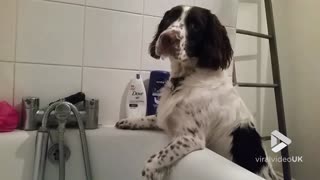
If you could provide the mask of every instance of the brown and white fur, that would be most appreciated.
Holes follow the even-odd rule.
[[[171,60],[171,77],[162,90],[161,98],[157,111],[157,115],[131,119],[123,119],[116,124],[116,128],[127,129],[163,129],[171,138],[171,142],[165,147],[157,152],[148,159],[142,172],[143,178],[147,180],[160,180],[165,169],[169,167],[191,152],[208,148],[230,160],[268,180],[276,180],[277,178],[271,166],[265,162],[258,162],[256,158],[265,158],[266,155],[261,143],[260,136],[255,129],[253,117],[229,80],[224,70],[229,66],[233,53],[226,30],[215,15],[211,14],[209,10],[197,7],[177,6],[166,12],[160,24],[149,49],[151,56],[158,59],[162,56]]]

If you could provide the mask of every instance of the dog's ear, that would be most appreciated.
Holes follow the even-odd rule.
[[[157,42],[159,37],[163,31],[164,31],[176,20],[181,16],[183,10],[182,6],[177,6],[167,11],[166,12],[163,17],[163,18],[158,26],[156,34],[154,36],[152,41],[149,46],[149,51],[150,55],[154,58],[158,59],[161,57],[157,54],[156,53],[156,42]]]
[[[210,68],[216,70],[221,69],[225,69],[229,67],[233,55],[233,51],[230,42],[229,37],[228,39],[226,28],[223,26],[215,15],[208,12],[207,20],[207,25],[205,31],[205,36],[202,51],[199,56],[198,62],[198,66],[201,67],[206,68]]]
[[[152,57],[156,59],[159,59],[160,57],[160,56],[156,54],[156,43],[161,33],[160,30],[160,24],[162,23],[160,23],[157,29],[157,31],[153,38],[153,39],[149,46],[149,52]]]
[[[157,28],[157,30],[154,36],[152,41],[149,46],[149,52],[152,57],[159,60],[160,56],[156,54],[156,44],[160,35],[165,29],[166,28],[165,26],[167,19],[166,19],[170,12],[170,10],[168,11],[164,14],[163,18]]]

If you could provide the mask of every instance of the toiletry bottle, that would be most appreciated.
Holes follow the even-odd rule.
[[[152,71],[150,75],[150,79],[149,83],[147,101],[147,115],[152,115],[156,114],[157,109],[160,98],[160,91],[161,89],[169,79],[170,75],[170,73],[166,71]]]
[[[55,101],[48,104],[50,105],[56,102],[60,101],[64,101],[69,102],[73,104],[76,104],[82,101],[85,101],[85,94],[83,92],[79,92],[75,94],[69,96]]]
[[[136,78],[131,80],[129,84],[128,92],[126,100],[126,117],[129,118],[135,118],[144,117],[146,114],[146,103],[147,105],[146,98],[146,93],[143,81],[139,74],[136,74]]]

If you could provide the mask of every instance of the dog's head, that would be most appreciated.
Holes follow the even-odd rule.
[[[161,56],[169,58],[182,63],[191,63],[187,61],[195,61],[193,64],[200,68],[208,68],[216,70],[221,69],[226,69],[230,64],[233,52],[225,27],[220,22],[217,17],[208,10],[200,7],[177,6],[166,12],[150,45],[149,49],[151,56],[157,59]]]

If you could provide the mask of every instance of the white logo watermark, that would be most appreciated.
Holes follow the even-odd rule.
[[[284,148],[291,144],[292,143],[291,139],[290,139],[278,131],[276,130],[274,130],[271,134],[271,145],[272,151],[276,153],[280,151]],[[279,143],[278,144],[278,139],[281,142]]]
[[[264,157],[255,158],[256,160],[256,162],[267,162],[265,163],[270,162],[270,163],[275,162],[281,162],[279,163],[284,162],[303,162],[303,157],[301,156],[292,156],[287,158],[281,157],[273,157],[275,158],[268,157],[264,158]]]
[[[276,130],[274,130],[271,134],[271,145],[272,151],[276,153],[280,151],[292,143],[292,140],[287,137],[278,131]],[[285,162],[295,162],[293,163],[299,162],[303,162],[303,156],[292,156],[288,157],[259,157],[255,158],[256,162],[267,162],[265,163],[271,162],[269,163],[278,162],[280,163]]]

